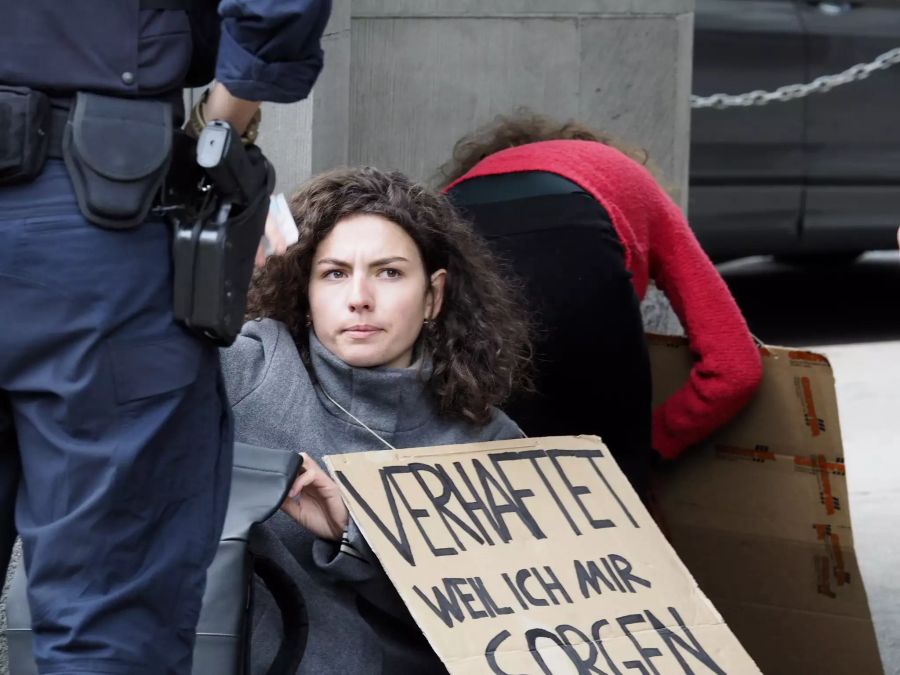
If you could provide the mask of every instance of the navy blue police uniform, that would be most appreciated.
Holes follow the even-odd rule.
[[[170,230],[153,212],[137,228],[107,229],[87,221],[80,211],[69,172],[59,154],[53,126],[44,169],[31,181],[0,185],[0,503],[0,573],[6,569],[16,532],[22,539],[33,621],[36,661],[41,673],[128,673],[132,675],[188,672],[206,572],[221,533],[231,474],[232,431],[227,402],[221,387],[216,348],[174,322]],[[170,101],[175,118],[183,118],[182,88],[215,79],[242,99],[288,102],[305,98],[323,66],[320,39],[330,12],[329,0],[0,0],[0,87],[26,87],[48,95],[55,119],[65,116],[77,91],[120,98]]]

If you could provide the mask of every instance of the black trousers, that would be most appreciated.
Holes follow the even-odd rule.
[[[536,349],[537,393],[512,400],[504,409],[531,436],[595,434],[602,438],[637,491],[643,496],[651,455],[651,385],[649,360],[638,301],[625,265],[622,245],[605,210],[595,199],[575,185],[553,174],[530,172],[469,179],[450,192],[451,197],[499,257],[507,262],[523,281],[537,331]]]

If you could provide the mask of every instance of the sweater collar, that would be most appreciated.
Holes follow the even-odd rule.
[[[433,420],[436,415],[431,393],[426,389],[426,382],[432,371],[429,363],[415,364],[408,368],[389,368],[385,367],[365,368],[350,366],[327,349],[310,329],[309,336],[309,350],[311,366],[317,382],[316,392],[322,404],[331,414],[354,426],[361,426],[322,394],[322,388],[333,399],[366,425],[379,432],[394,433],[413,429]]]

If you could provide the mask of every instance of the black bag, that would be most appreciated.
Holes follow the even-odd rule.
[[[40,173],[46,160],[50,134],[51,112],[49,99],[43,93],[23,87],[0,86],[0,185],[10,184],[32,180]]]
[[[254,576],[268,588],[281,611],[283,626],[281,647],[267,675],[295,675],[306,646],[307,616],[302,594],[295,581],[272,559],[261,554],[261,546],[255,544],[263,529],[255,526],[266,520],[279,508],[297,472],[300,457],[295,453],[235,443],[231,492],[222,537],[215,557],[207,572],[207,583],[198,625],[192,672],[198,675],[243,675],[248,672],[252,647],[249,643],[250,617],[253,607]],[[24,570],[21,564],[15,572],[7,597],[8,640],[10,675],[38,675],[32,654],[31,619],[25,592],[26,582]]]
[[[63,140],[63,155],[76,195],[80,210],[86,219],[99,226],[112,229],[130,229],[142,223],[153,204],[167,173],[171,157],[173,130],[173,115],[171,105],[167,102],[145,99],[123,99],[78,91],[70,113]]]

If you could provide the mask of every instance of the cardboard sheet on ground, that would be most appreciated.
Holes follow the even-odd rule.
[[[517,674],[620,673],[633,669],[653,673],[759,673],[754,664],[668,544],[600,440],[594,437],[558,437],[330,456],[326,460],[338,480],[354,518],[429,641],[451,673]]]
[[[663,527],[679,555],[764,673],[771,675],[804,673],[869,675],[883,672],[865,592],[853,547],[847,487],[833,374],[826,357],[811,352],[764,346],[762,350],[764,378],[753,402],[732,422],[658,475],[657,497]],[[686,380],[692,362],[685,339],[651,336],[650,345],[655,402],[661,402]]]

